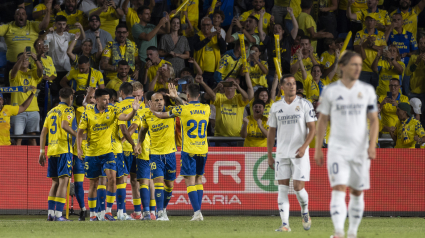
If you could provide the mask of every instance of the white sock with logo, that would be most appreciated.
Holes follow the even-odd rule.
[[[282,185],[278,185],[278,206],[281,219],[282,220],[282,224],[286,224],[289,225],[289,208],[290,206],[288,197],[289,187],[290,186]]]
[[[348,208],[349,218],[349,225],[348,234],[357,236],[357,231],[362,219],[363,214],[365,205],[364,202],[364,196],[363,192],[360,196],[356,196],[352,194],[350,194],[350,199]]]
[[[344,226],[347,215],[347,207],[345,201],[346,192],[338,191],[332,191],[332,196],[330,206],[331,216],[334,226],[335,230],[335,234],[339,235],[344,236]]]
[[[300,205],[301,209],[301,213],[302,215],[306,213],[308,213],[308,194],[304,188],[303,189],[299,191],[295,191],[296,195]]]

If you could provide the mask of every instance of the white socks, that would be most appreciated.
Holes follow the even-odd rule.
[[[53,218],[55,215],[55,210],[48,210],[48,215],[51,215]]]
[[[96,214],[96,212],[90,212],[90,217],[98,216]]]
[[[295,191],[296,195],[300,205],[301,209],[301,213],[302,215],[306,213],[308,213],[308,194],[304,188],[303,189],[299,191]]]
[[[332,196],[330,206],[331,206],[330,211],[335,230],[335,234],[339,235],[344,236],[344,228],[345,220],[347,216],[347,207],[345,201],[346,192],[336,191],[332,191]]]
[[[117,217],[122,217],[123,215],[123,209],[118,209],[117,213]]]
[[[350,194],[350,200],[348,208],[349,218],[349,225],[348,234],[357,236],[357,231],[362,219],[363,214],[365,205],[364,202],[364,196],[363,192],[360,196],[356,196],[352,194]]]
[[[111,213],[112,208],[108,207],[106,209],[106,213]]]
[[[278,205],[280,216],[281,216],[282,224],[284,223],[288,225],[289,225],[289,200],[288,198],[289,186],[283,185],[278,185]]]
[[[83,211],[86,211],[86,208],[84,207],[80,209]]]
[[[59,218],[60,217],[62,217],[62,211],[55,211],[55,216]]]

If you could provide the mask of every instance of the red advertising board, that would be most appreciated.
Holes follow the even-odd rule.
[[[203,181],[204,191],[202,210],[216,211],[225,213],[231,211],[277,211],[277,184],[274,180],[274,171],[268,168],[266,148],[250,148],[236,147],[234,148],[210,148]],[[424,187],[425,151],[420,149],[377,149],[378,159],[374,160],[371,167],[371,189],[365,192],[366,211],[375,212],[382,212],[390,215],[394,212],[412,212],[425,214],[425,191]],[[2,165],[0,169],[0,180],[3,184],[0,188],[0,200],[9,202],[0,203],[0,213],[19,213],[23,210],[35,211],[46,210],[48,193],[51,185],[51,180],[46,178],[47,166],[41,167],[38,163],[39,147],[13,146],[0,147],[0,160]],[[306,184],[306,189],[309,194],[309,210],[323,212],[323,216],[328,214],[331,190],[329,185],[326,166],[318,167],[314,162],[313,158],[314,150],[310,149],[311,167],[311,181]],[[187,196],[184,180],[179,176],[175,182],[172,199],[169,204],[168,210],[192,210]],[[291,185],[290,194],[291,211],[299,211],[299,205]],[[131,188],[128,181],[127,190],[127,209],[132,210]],[[84,183],[86,204],[89,182],[87,178]],[[177,175],[180,170],[180,153],[177,153]],[[78,204],[74,198],[74,208],[78,210]]]

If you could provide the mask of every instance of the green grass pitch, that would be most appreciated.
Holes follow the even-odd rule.
[[[300,238],[309,237],[329,237],[333,232],[333,226],[330,218],[312,217],[312,227],[310,231],[303,231],[300,217],[290,217],[291,233],[282,233],[273,231],[280,225],[280,218],[276,216],[206,216],[203,222],[190,222],[190,217],[178,216],[170,216],[170,222],[148,221],[87,222],[78,222],[78,216],[72,216],[73,222],[46,222],[46,216],[22,216],[2,215],[0,219],[0,237],[70,237],[74,238],[93,237],[140,237],[147,238],[170,237],[174,238],[185,237],[193,238],[239,237],[244,238],[253,237],[257,238],[266,237],[295,237]],[[363,218],[359,231],[358,238],[376,237],[389,238],[416,237],[425,237],[425,220],[421,218]],[[348,227],[348,221],[345,226]]]

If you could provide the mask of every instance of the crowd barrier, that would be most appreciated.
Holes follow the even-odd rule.
[[[267,162],[267,148],[225,147],[227,148],[210,148],[203,181],[205,189],[202,206],[203,213],[207,215],[278,215],[277,204],[277,184],[274,180],[274,171],[269,168]],[[425,216],[425,175],[425,150],[419,149],[377,149],[377,159],[372,162],[371,171],[371,189],[365,192],[365,216]],[[0,189],[0,214],[46,214],[48,193],[51,185],[51,180],[46,178],[47,166],[42,167],[38,164],[39,146],[5,146],[0,148],[0,180],[3,184]],[[306,183],[306,189],[309,194],[309,208],[311,216],[329,216],[329,207],[331,191],[325,165],[321,167],[316,165],[313,158],[314,149],[310,149],[311,173],[311,181]],[[172,198],[167,209],[171,215],[185,215],[192,214],[192,209],[187,196],[185,184],[182,177],[177,177]],[[299,215],[300,207],[291,183],[289,196],[290,202],[291,215]],[[130,184],[128,180],[127,185],[127,208],[128,212],[133,209]],[[84,184],[86,207],[89,180],[85,178]],[[73,206],[75,210],[79,210],[78,203],[74,197]],[[176,162],[178,175],[180,170],[180,163]],[[177,161],[180,161],[180,152],[177,152]]]

